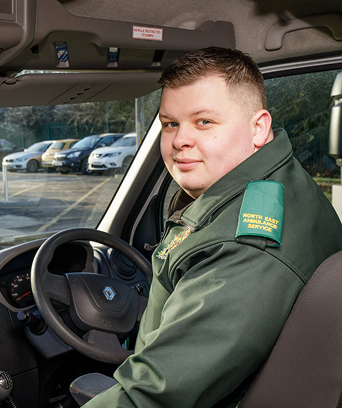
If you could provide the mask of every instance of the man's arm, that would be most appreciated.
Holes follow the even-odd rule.
[[[234,244],[234,251],[228,244],[220,251],[211,251],[214,255],[193,266],[176,284],[173,292],[165,303],[162,313],[160,327],[145,335],[145,348],[127,359],[114,374],[119,384],[95,398],[85,406],[88,408],[105,407],[173,408],[210,407],[228,395],[234,400],[240,396],[233,396],[234,391],[257,370],[268,355],[279,334],[303,283],[288,267],[272,256],[253,247]],[[222,258],[228,255],[229,265],[223,266]],[[155,278],[153,285],[160,285]]]

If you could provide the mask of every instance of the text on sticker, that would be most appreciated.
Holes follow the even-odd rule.
[[[133,38],[138,39],[151,40],[162,41],[163,37],[163,29],[147,27],[135,26],[133,26]]]
[[[277,229],[277,225],[279,222],[278,220],[265,216],[257,214],[245,213],[243,213],[243,221],[244,223],[248,223],[248,228],[253,229],[257,229],[272,232],[272,229]]]

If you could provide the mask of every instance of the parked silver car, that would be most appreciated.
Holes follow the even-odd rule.
[[[11,171],[25,170],[28,172],[35,172],[41,167],[42,159],[43,154],[54,141],[43,141],[34,144],[29,147],[22,152],[13,153],[4,157],[3,161],[3,165],[6,165],[8,170]]]

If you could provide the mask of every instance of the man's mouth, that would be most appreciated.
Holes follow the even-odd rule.
[[[181,159],[175,158],[174,161],[177,167],[178,168],[183,171],[187,171],[191,170],[199,164],[202,161],[189,158]]]

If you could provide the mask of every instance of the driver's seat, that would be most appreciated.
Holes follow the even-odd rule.
[[[309,281],[296,303],[269,357],[252,386],[240,404],[238,408],[342,408],[342,257],[342,250],[323,262]]]
[[[342,408],[342,256],[342,250],[332,256],[322,263],[310,280],[299,297],[268,359],[247,394],[239,404],[239,408]],[[96,377],[84,376],[76,380],[79,385],[72,384],[71,389],[75,399],[81,405],[96,395],[96,390],[103,390],[115,384],[115,379],[98,375]],[[75,390],[78,394],[76,399]]]

